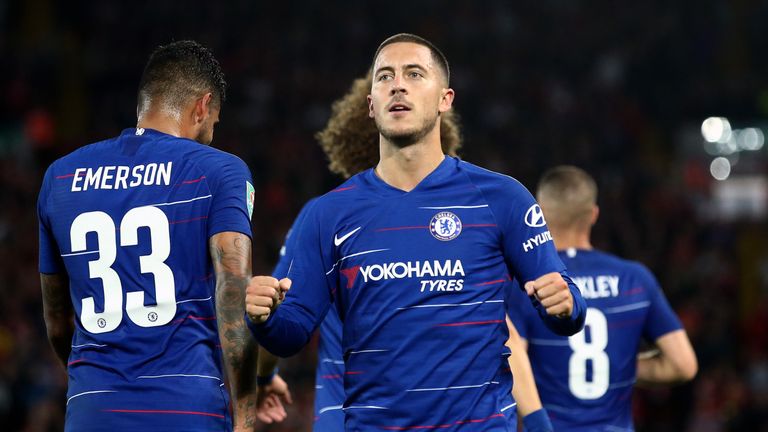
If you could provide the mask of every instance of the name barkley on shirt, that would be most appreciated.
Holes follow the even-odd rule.
[[[71,192],[87,191],[89,189],[114,190],[131,188],[140,186],[163,185],[170,185],[172,161],[162,163],[150,163],[145,165],[125,166],[100,166],[96,168],[77,168],[74,173],[71,185]]]

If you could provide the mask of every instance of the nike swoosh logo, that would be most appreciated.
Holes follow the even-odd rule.
[[[361,229],[361,227],[357,227],[357,228],[340,237],[337,234],[334,238],[334,243],[337,247],[340,245],[351,236]]]

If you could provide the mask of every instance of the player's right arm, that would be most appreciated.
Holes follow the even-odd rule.
[[[50,189],[53,166],[50,166],[45,175],[38,199],[37,207],[39,227],[39,266],[43,303],[44,320],[49,341],[57,356],[66,369],[71,349],[72,340],[74,332],[74,311],[69,290],[69,278],[62,261],[58,245],[52,231],[47,212],[49,191]]]
[[[41,273],[40,277],[42,290],[44,319],[46,327],[48,340],[65,369],[66,369],[71,349],[72,340],[74,332],[74,311],[69,292],[69,279],[67,275],[62,273],[54,274],[45,274]]]
[[[255,423],[256,389],[255,365],[257,360],[257,345],[250,336],[242,320],[245,291],[251,276],[251,239],[247,235],[236,232],[222,232],[211,236],[209,244],[216,280],[216,311],[218,331],[233,402],[234,424],[235,430],[251,430]]]
[[[315,329],[320,325],[330,306],[332,299],[331,295],[337,271],[330,246],[324,247],[320,231],[321,227],[328,227],[328,223],[319,223],[318,218],[317,205],[311,205],[305,217],[296,223],[292,235],[295,239],[294,247],[286,258],[289,262],[288,279],[279,280],[270,276],[257,276],[252,279],[247,289],[246,306],[246,321],[254,336],[262,346],[272,353],[281,357],[288,357],[298,352],[309,340]],[[274,296],[286,291],[285,300],[280,304]],[[332,237],[327,236],[329,244]]]

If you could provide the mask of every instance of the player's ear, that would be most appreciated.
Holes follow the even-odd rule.
[[[451,109],[455,94],[454,90],[450,88],[445,88],[441,90],[441,96],[438,108],[438,111],[441,113],[445,112]]]
[[[210,114],[211,110],[211,105],[213,98],[212,93],[209,92],[196,99],[193,113],[194,119],[194,123],[197,124],[201,123],[207,119]]]
[[[590,221],[590,225],[594,225],[596,222],[599,216],[599,207],[596,205],[595,205],[592,210],[591,220]]]
[[[371,94],[367,95],[367,100],[369,112],[368,114],[369,118],[374,118],[374,113],[372,99]]]

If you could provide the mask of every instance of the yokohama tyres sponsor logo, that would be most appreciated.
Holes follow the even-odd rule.
[[[466,277],[461,260],[433,260],[431,261],[423,261],[395,262],[369,265],[360,267],[360,271],[363,276],[365,282],[392,279],[435,277]]]

